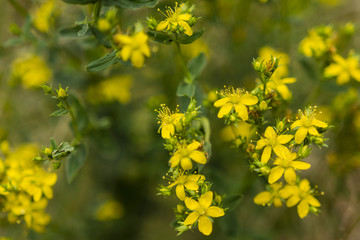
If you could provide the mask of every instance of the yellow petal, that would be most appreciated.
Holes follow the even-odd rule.
[[[275,207],[279,207],[278,208],[282,206],[282,202],[280,198],[276,198],[273,200],[273,204]]]
[[[264,191],[256,195],[254,199],[254,203],[260,205],[264,205],[270,202],[272,198],[272,194],[270,192]]]
[[[194,190],[194,191],[198,189],[199,187],[197,183],[193,181],[189,181],[184,184],[185,188],[190,190]]]
[[[206,162],[206,158],[204,154],[204,153],[201,152],[197,150],[194,150],[194,151],[190,153],[189,157],[196,162],[197,162],[201,164],[205,164]]]
[[[196,200],[186,197],[185,199],[185,203],[186,207],[190,209],[191,210],[195,211],[199,209],[200,205],[199,204]]]
[[[292,161],[290,165],[292,167],[296,169],[303,170],[309,169],[312,166],[309,163],[301,161]]]
[[[235,110],[238,114],[240,118],[244,121],[248,120],[248,112],[246,106],[242,104],[239,103],[235,105]]]
[[[199,148],[201,144],[197,141],[195,141],[193,142],[186,147],[188,151],[192,151],[198,149]]]
[[[257,141],[256,149],[258,150],[261,149],[266,145],[267,145],[267,140],[265,139],[261,139]]]
[[[333,63],[334,64],[331,64],[327,67],[324,69],[324,76],[328,78],[335,77],[333,76],[337,76],[343,71],[343,67],[341,65]]]
[[[125,46],[121,49],[120,54],[120,55],[123,61],[128,61],[131,55],[132,49],[130,46]]]
[[[185,192],[184,186],[183,184],[179,184],[178,186],[177,184],[176,191],[176,196],[182,201],[186,200],[185,199],[185,195],[186,197]]]
[[[192,29],[187,22],[183,21],[178,21],[178,24],[182,27],[183,27],[185,31],[184,32],[185,34],[189,36],[193,35],[193,31]]]
[[[131,55],[131,61],[133,66],[137,68],[141,68],[144,64],[145,59],[141,52],[138,50],[134,51],[133,51]]]
[[[162,138],[167,139],[169,139],[173,134],[174,136],[175,130],[175,129],[173,125],[174,124],[167,124],[163,126],[161,130],[161,132]]]
[[[349,73],[345,72],[342,72],[337,78],[337,84],[341,85],[346,83],[350,80],[350,76]]]
[[[53,198],[53,192],[52,188],[48,186],[44,186],[42,190],[43,190],[43,192],[46,197],[46,198],[51,199]]]
[[[307,129],[309,130],[308,131],[310,135],[316,136],[320,135],[315,127],[311,127]]]
[[[216,107],[220,107],[224,105],[230,101],[230,98],[229,97],[225,97],[225,98],[220,99],[215,102],[214,105]]]
[[[213,206],[209,207],[206,211],[206,215],[212,217],[220,217],[225,215],[223,214],[225,214],[223,209],[219,207]]]
[[[272,128],[274,127],[268,126],[265,131],[265,137],[270,139],[271,138],[275,138],[276,136],[275,130]]]
[[[309,211],[309,206],[307,202],[305,201],[301,201],[299,205],[297,206],[297,210],[298,214],[301,219],[307,216]]]
[[[200,216],[199,219],[198,224],[198,228],[200,232],[207,236],[211,234],[212,230],[212,223],[208,217],[206,216]]]
[[[293,137],[293,135],[281,135],[277,137],[278,142],[281,144],[285,144],[289,142]]]
[[[315,119],[312,120],[312,125],[319,127],[324,128],[328,127],[328,124],[322,121]]]
[[[295,195],[294,195],[288,199],[286,203],[286,206],[289,207],[295,206],[300,200],[299,196]]]
[[[221,107],[218,113],[218,118],[223,118],[223,116],[229,113],[230,113],[231,109],[232,111],[233,105],[232,103],[227,103]]]
[[[277,167],[272,168],[270,174],[268,178],[268,182],[271,184],[275,182],[280,179],[283,174],[285,170],[284,168],[280,166],[275,166]]]
[[[192,225],[199,217],[199,213],[197,212],[194,212],[190,213],[186,219],[185,218],[184,225]]]
[[[269,161],[271,154],[272,150],[271,152],[271,148],[272,147],[268,146],[264,148],[261,158],[261,162],[265,164]]]
[[[300,191],[307,192],[309,191],[311,187],[310,186],[310,182],[306,179],[302,179],[299,185],[299,188],[302,190]]]
[[[167,28],[169,24],[169,22],[165,20],[166,21],[162,21],[157,25],[156,30],[157,31],[161,31]]]
[[[199,201],[199,204],[201,208],[205,209],[210,208],[208,207],[212,204],[213,196],[213,192],[211,191],[209,191],[207,192],[200,197],[198,201]]]
[[[321,205],[319,201],[315,198],[313,196],[309,195],[306,199],[309,204],[315,207],[320,207]]]
[[[172,156],[174,157],[171,157],[169,161],[170,163],[172,168],[173,168],[179,164],[180,160],[182,157],[182,155],[180,153],[176,153]]]
[[[300,120],[295,121],[291,126],[291,129],[293,129],[300,126],[303,126],[303,122]]]
[[[178,17],[178,20],[182,20],[185,21],[183,20],[187,21],[190,20],[191,16],[190,14],[186,13],[182,14],[181,13]]]
[[[186,157],[183,157],[180,162],[181,167],[185,170],[189,170],[192,169],[192,165],[193,166],[191,161],[190,158]]]
[[[284,173],[284,177],[287,183],[291,185],[294,185],[296,182],[296,174],[293,168],[287,168]]]
[[[36,202],[40,201],[42,194],[42,192],[40,188],[36,187],[34,190],[33,198],[35,202]]]
[[[300,144],[306,137],[308,133],[308,129],[305,127],[300,127],[297,131],[295,135],[295,142],[298,144]]]
[[[257,97],[250,94],[243,94],[242,96],[241,94],[240,101],[241,103],[248,106],[256,104],[258,102],[258,98]]]
[[[283,157],[287,156],[289,151],[288,150],[285,146],[278,144],[279,145],[275,145],[275,147],[273,149],[275,153],[277,156],[281,156]]]

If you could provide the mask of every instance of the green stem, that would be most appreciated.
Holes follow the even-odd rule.
[[[181,61],[181,65],[182,69],[185,74],[185,79],[184,79],[187,84],[191,84],[193,83],[193,79],[190,73],[187,68],[185,59],[183,55],[181,50],[181,46],[179,42],[177,41],[178,37],[176,33],[175,36],[175,42],[177,47],[178,53],[180,57]]]
[[[80,132],[79,132],[77,124],[75,115],[70,106],[67,100],[67,99],[62,100],[64,101],[66,108],[68,111],[71,117],[71,119],[73,126],[75,134],[75,139],[78,140],[81,136]]]
[[[14,7],[16,11],[24,17],[28,16],[27,15],[27,12],[25,8],[22,7],[19,3],[14,0],[8,0],[9,3]]]
[[[98,21],[100,14],[102,6],[102,1],[100,0],[98,1],[94,4],[93,13],[93,22],[95,25]]]

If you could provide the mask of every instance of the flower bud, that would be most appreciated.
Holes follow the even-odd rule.
[[[261,111],[265,111],[267,108],[267,103],[264,101],[263,101],[259,104],[259,108]]]
[[[61,99],[66,99],[68,97],[67,90],[66,88],[66,90],[64,89],[60,86],[58,92],[58,98]]]

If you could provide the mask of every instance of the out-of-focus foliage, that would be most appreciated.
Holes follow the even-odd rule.
[[[193,0],[177,3],[167,0],[4,0],[0,13],[0,239],[80,239],[203,239],[205,234],[214,239],[360,239],[359,173],[360,169],[360,89],[359,41],[360,5],[358,0]]]

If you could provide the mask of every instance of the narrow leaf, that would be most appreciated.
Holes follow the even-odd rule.
[[[73,181],[77,174],[84,165],[85,164],[86,156],[86,152],[85,148],[81,143],[73,152],[67,160],[65,166],[66,174],[68,183],[70,183]]]

